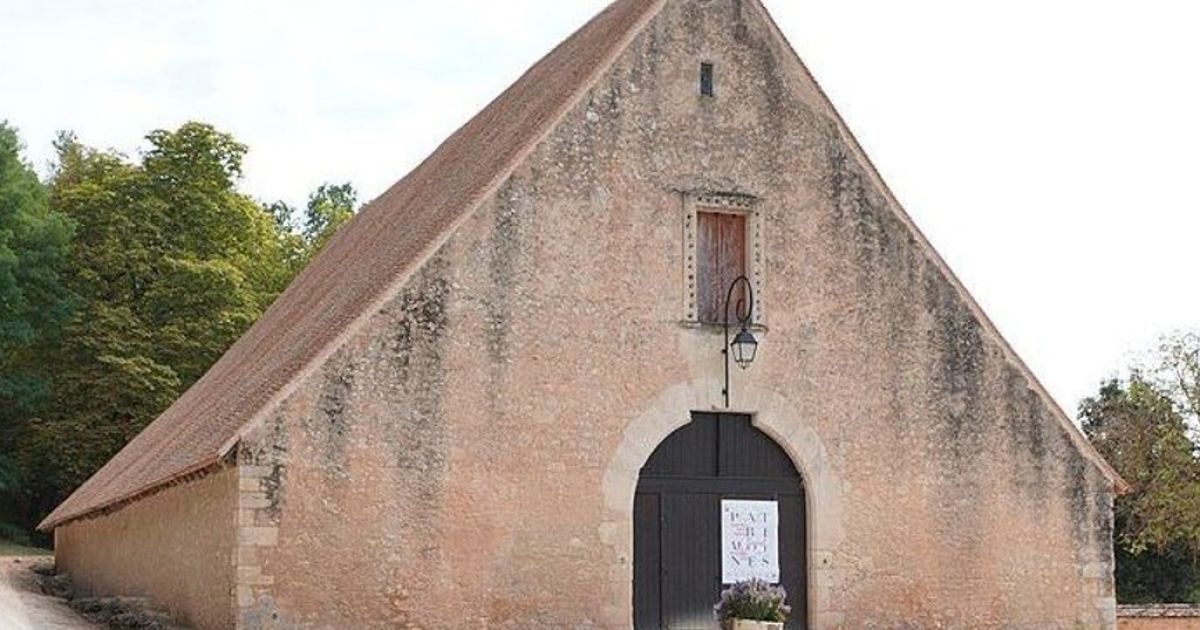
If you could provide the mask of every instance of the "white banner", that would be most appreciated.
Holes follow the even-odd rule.
[[[722,580],[725,585],[756,578],[775,584],[780,582],[778,543],[779,518],[777,501],[721,500],[722,534]]]

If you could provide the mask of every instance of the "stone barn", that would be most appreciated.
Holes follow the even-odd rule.
[[[618,0],[551,52],[348,225],[208,373],[42,523],[55,534],[58,564],[88,593],[147,595],[198,628],[714,628],[712,607],[723,584],[755,576],[787,586],[794,611],[788,628],[936,627],[1113,628],[1112,500],[1125,486],[1035,379],[900,207],[759,0]]]

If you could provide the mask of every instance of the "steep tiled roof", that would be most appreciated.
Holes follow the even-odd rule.
[[[550,129],[661,7],[662,0],[617,0],[535,65],[511,87],[441,145],[432,155],[349,222],[240,340],[203,377],[40,524],[46,530],[97,511],[116,506],[193,473],[215,466],[248,421],[280,399],[285,389],[310,366],[316,364],[359,319],[370,314],[449,233]]]

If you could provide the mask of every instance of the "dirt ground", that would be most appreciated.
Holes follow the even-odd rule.
[[[0,628],[8,630],[98,630],[102,627],[87,622],[74,612],[62,599],[46,596],[41,593],[31,570],[33,563],[52,562],[46,557],[0,557]]]

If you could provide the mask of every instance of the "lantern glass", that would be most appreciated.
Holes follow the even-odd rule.
[[[748,368],[755,358],[758,343],[754,336],[746,328],[739,331],[730,345],[730,350],[735,361],[742,369]]]

